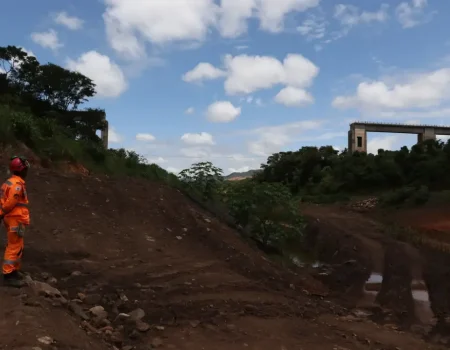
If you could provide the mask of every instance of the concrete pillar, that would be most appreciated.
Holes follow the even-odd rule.
[[[431,139],[436,140],[436,136],[435,131],[433,128],[424,128],[424,132],[419,134],[418,135],[418,143]]]
[[[101,131],[101,138],[103,145],[107,150],[108,148],[108,138],[109,124],[107,120],[104,121],[105,125],[104,127]]]
[[[349,151],[352,153],[356,151],[361,152],[367,152],[367,133],[365,129],[363,128],[353,128],[353,126],[349,132]]]

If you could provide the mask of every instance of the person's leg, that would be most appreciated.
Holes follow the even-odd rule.
[[[3,266],[2,266],[4,281],[5,285],[16,287],[22,287],[25,283],[21,278],[21,276],[18,271],[20,267],[24,244],[23,241],[24,230],[24,226],[20,224],[15,220],[10,219],[4,221],[7,229],[7,238],[8,240],[4,256]]]

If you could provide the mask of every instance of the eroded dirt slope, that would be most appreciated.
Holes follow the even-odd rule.
[[[59,289],[68,301],[68,305],[35,295],[30,287],[18,292],[0,287],[0,349],[114,349],[198,349],[308,350],[337,349],[433,349],[438,347],[426,344],[416,336],[376,325],[364,319],[349,316],[349,312],[327,300],[327,288],[301,270],[287,271],[270,262],[259,252],[243,241],[238,234],[199,208],[177,191],[162,185],[136,179],[116,179],[62,175],[45,170],[34,170],[27,184],[32,206],[32,225],[27,233],[24,266],[35,280],[45,281]],[[52,338],[52,344],[46,344],[44,337]]]

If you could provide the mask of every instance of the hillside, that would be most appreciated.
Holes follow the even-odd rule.
[[[85,177],[74,174],[62,175],[50,170],[34,169],[28,181],[33,221],[26,238],[25,268],[33,279],[49,283],[61,291],[64,299],[36,296],[31,287],[18,292],[0,287],[2,318],[0,349],[29,349],[33,347],[60,349],[111,349],[112,344],[118,349],[186,349],[213,348],[221,350],[236,349],[302,349],[374,349],[370,344],[378,342],[383,349],[408,348],[432,348],[413,336],[398,333],[388,328],[381,330],[362,318],[357,329],[346,318],[350,311],[322,299],[328,293],[326,287],[302,270],[290,271],[270,262],[259,251],[245,243],[235,232],[195,205],[176,190],[162,184],[136,179],[99,176]],[[44,345],[50,339],[53,345]]]
[[[248,170],[250,171],[242,172],[234,172],[224,177],[224,179],[229,180],[236,180],[243,179],[251,177],[255,174],[258,173],[259,170]]]

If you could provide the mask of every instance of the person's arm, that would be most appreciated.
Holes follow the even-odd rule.
[[[0,209],[0,218],[2,218],[12,210],[14,209],[18,202],[22,193],[23,189],[22,185],[18,184],[14,184],[14,185],[10,187],[6,190],[4,194],[7,198],[5,202],[1,208]]]

